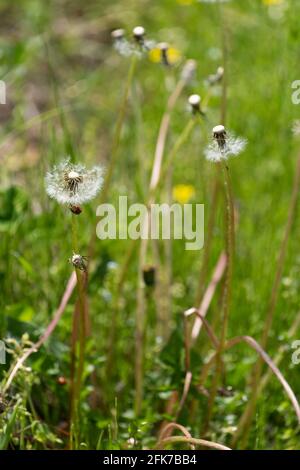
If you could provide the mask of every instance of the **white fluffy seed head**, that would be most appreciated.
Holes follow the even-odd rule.
[[[212,141],[205,150],[206,159],[212,162],[218,162],[226,160],[231,157],[236,157],[245,149],[247,142],[245,138],[236,137],[232,134],[226,132],[224,126],[216,126],[217,132],[212,136],[214,137]],[[220,128],[219,132],[222,131],[218,134],[218,128]]]
[[[222,125],[218,125],[213,128],[213,135],[221,135],[225,133],[226,131],[225,132],[225,127]]]
[[[193,94],[189,96],[188,100],[189,104],[193,107],[199,107],[201,100],[201,99],[200,95],[196,94]]]
[[[125,35],[124,29],[118,28],[120,29],[113,30],[111,33],[112,38],[115,40],[121,39],[124,38],[124,33]]]
[[[95,198],[98,193],[101,189],[103,182],[103,169],[99,166],[95,166],[88,170],[84,165],[72,163],[69,158],[68,158],[53,168],[52,171],[48,172],[45,178],[46,191],[48,195],[59,203],[74,206],[78,206]]]
[[[133,30],[133,36],[138,39],[144,38],[142,37],[145,35],[145,31],[144,27],[140,26],[136,26]]]
[[[219,66],[217,70],[217,75],[218,77],[222,77],[224,74],[224,68],[221,66]]]

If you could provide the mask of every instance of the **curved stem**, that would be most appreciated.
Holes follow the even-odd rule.
[[[201,439],[192,438],[181,436],[172,436],[174,437],[169,437],[161,440],[157,443],[154,449],[163,449],[167,444],[178,443],[188,443],[186,444],[201,446],[219,450],[231,450],[230,448],[218,443]]]

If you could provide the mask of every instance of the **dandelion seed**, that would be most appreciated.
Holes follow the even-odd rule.
[[[218,125],[213,128],[213,142],[206,148],[205,152],[205,156],[208,161],[215,162],[219,162],[222,160],[226,160],[232,156],[237,156],[245,149],[247,141],[242,138],[236,137],[230,133],[228,133],[223,125]]]
[[[73,253],[72,257],[69,261],[74,267],[80,270],[85,271],[87,270],[87,262],[86,264],[87,258],[83,256],[82,256],[79,254]]]
[[[47,173],[45,179],[46,191],[50,198],[56,199],[58,203],[71,205],[71,211],[78,214],[78,206],[95,198],[102,186],[103,180],[103,169],[99,166],[94,166],[92,169],[88,170],[82,164],[72,164],[69,158],[54,167],[52,171]]]

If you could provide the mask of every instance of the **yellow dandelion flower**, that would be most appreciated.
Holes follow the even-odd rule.
[[[186,6],[187,5],[192,5],[194,2],[194,0],[177,0],[177,2],[178,4]]]
[[[182,56],[179,50],[171,46],[170,46],[165,43],[161,43],[156,46],[149,51],[149,60],[154,63],[158,63],[166,65],[171,66],[177,65],[180,61]]]
[[[172,193],[173,195],[173,199],[181,204],[185,204],[189,202],[195,195],[195,190],[194,186],[185,184],[180,184],[175,186],[174,185]]]
[[[264,5],[270,6],[279,5],[283,3],[285,1],[283,0],[262,0]]]

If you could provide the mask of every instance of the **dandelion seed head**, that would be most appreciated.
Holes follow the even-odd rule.
[[[191,94],[193,95],[190,95],[188,99],[189,103],[192,107],[199,106],[201,101],[201,99],[200,95],[196,94]]]
[[[124,29],[118,28],[120,29],[116,29],[111,32],[111,35],[114,40],[120,40],[124,38],[125,33]]]
[[[145,33],[145,28],[141,26],[136,26],[133,30],[133,34],[134,38],[136,38],[138,40],[142,39],[144,37]]]
[[[213,128],[213,135],[216,139],[218,137],[216,136],[222,135],[226,135],[226,131],[224,126],[222,125],[218,125]]]
[[[227,160],[230,156],[237,156],[245,149],[247,142],[245,138],[236,137],[232,134],[227,132],[223,125],[219,125],[214,127],[212,132],[213,136],[213,140],[210,145],[209,144],[205,151],[205,156],[208,161],[215,162],[219,162],[223,160]]]
[[[92,169],[88,170],[84,165],[71,163],[69,158],[53,168],[52,172],[48,172],[45,178],[46,191],[50,198],[56,199],[58,203],[74,206],[78,206],[93,199],[101,189],[103,181],[103,169],[99,166],[94,166]]]
[[[200,107],[201,102],[201,98],[200,95],[196,94],[193,94],[189,96],[188,101],[189,104],[191,109],[194,114],[200,113],[203,114]]]

